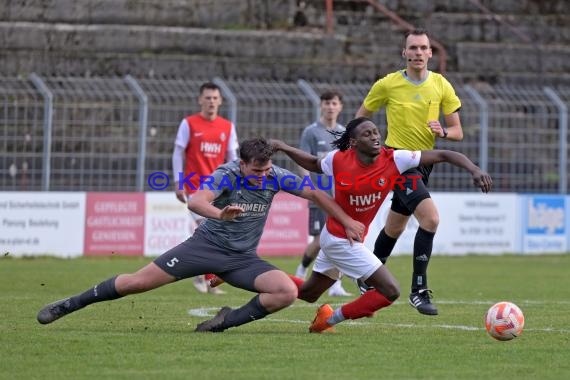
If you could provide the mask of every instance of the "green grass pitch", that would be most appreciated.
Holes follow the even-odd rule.
[[[346,322],[337,326],[335,334],[308,334],[308,327],[318,304],[328,302],[335,306],[352,298],[332,298],[324,295],[316,305],[298,301],[291,307],[262,320],[217,334],[193,332],[195,325],[211,316],[221,305],[240,306],[252,297],[250,293],[223,285],[226,295],[216,296],[198,294],[188,279],[147,293],[93,305],[46,326],[36,323],[36,313],[44,304],[77,293],[115,274],[134,271],[148,262],[149,258],[85,258],[64,260],[52,258],[0,258],[0,379],[312,379],[477,379],[498,378],[521,379],[569,379],[570,373],[570,255],[542,256],[474,256],[463,257],[433,256],[428,278],[440,316],[421,316],[407,304],[412,265],[410,256],[392,258],[387,265],[400,281],[403,296],[394,305],[377,313],[375,317]],[[496,342],[485,333],[483,318],[488,307],[500,300],[512,301],[522,309],[526,317],[525,330],[521,336],[509,342]],[[272,262],[291,274],[298,262],[298,258],[268,258]],[[345,288],[355,292],[354,285],[345,279]]]

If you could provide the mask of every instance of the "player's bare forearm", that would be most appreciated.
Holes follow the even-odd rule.
[[[361,105],[361,106],[355,115],[355,118],[362,117],[370,118],[373,114],[374,113],[370,111],[365,108],[364,105]]]
[[[447,162],[451,164],[465,169],[471,172],[478,167],[470,161],[466,156],[461,153],[453,151],[447,150],[430,150],[421,152],[420,165],[430,165],[439,163],[443,162]]]
[[[463,140],[463,132],[461,127],[460,125],[458,126],[451,126],[447,127],[447,130],[448,134],[446,138],[448,140],[455,141],[459,141]]]
[[[187,206],[190,210],[206,218],[224,220],[231,220],[240,214],[244,210],[240,207],[236,206],[227,206],[223,209],[220,209],[211,204],[215,198],[214,193],[208,190],[199,190],[193,194],[188,201]]]
[[[461,153],[448,150],[431,150],[429,151],[422,151],[420,162],[420,165],[429,165],[443,162],[447,162],[455,166],[465,169],[471,173],[475,186],[480,187],[483,192],[490,192],[492,185],[492,180],[489,174],[483,171],[468,158]]]
[[[317,173],[322,173],[319,163],[318,157],[312,155],[302,150],[293,147],[288,145],[281,140],[271,139],[270,143],[276,150],[280,150],[286,154],[301,167],[309,171]]]
[[[445,116],[444,115],[445,123],[447,126],[447,131],[448,133],[446,139],[454,141],[459,141],[463,140],[463,131],[458,111],[453,113]]]
[[[191,198],[188,203],[188,208],[192,211],[206,218],[212,219],[216,219],[228,221],[233,219],[243,212],[244,212],[243,208],[236,206],[232,206],[228,205],[222,209],[219,209],[211,204],[200,201],[195,201]]]
[[[298,171],[299,175],[299,176],[304,177],[305,177],[309,176],[310,172],[302,167],[299,167]]]
[[[220,214],[221,216],[221,210],[215,207],[210,204],[195,199],[192,196],[188,201],[187,207],[191,211],[206,218],[215,219],[221,219]]]
[[[180,188],[179,183],[177,180],[174,184],[175,189],[175,193],[176,197],[180,202],[185,203],[187,202],[187,197],[184,188]]]

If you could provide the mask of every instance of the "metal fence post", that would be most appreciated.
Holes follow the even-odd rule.
[[[488,171],[488,139],[489,119],[488,104],[483,98],[474,88],[469,85],[465,85],[464,88],[465,90],[479,106],[480,124],[480,148],[479,165],[483,171]]]
[[[51,150],[52,140],[53,118],[53,94],[43,80],[36,74],[33,73],[28,77],[41,94],[44,99],[44,119],[42,167],[42,191],[49,191],[50,187],[51,165]]]
[[[300,79],[296,82],[306,96],[309,98],[314,107],[314,120],[319,120],[320,116],[320,99],[319,95],[315,92],[309,83],[302,79]]]
[[[543,90],[547,97],[555,103],[559,112],[559,168],[559,193],[564,194],[568,189],[568,175],[566,170],[568,161],[567,152],[568,121],[568,107],[553,89],[549,87],[544,87]]]
[[[137,182],[136,187],[137,191],[142,192],[144,188],[145,161],[146,153],[146,141],[148,121],[148,97],[140,85],[131,75],[127,75],[124,79],[129,86],[135,93],[140,102],[139,111],[139,150],[137,160]]]
[[[220,77],[215,77],[212,82],[220,87],[223,93],[224,97],[228,100],[230,111],[229,110],[230,117],[230,121],[237,127],[237,100],[235,96],[228,86]]]

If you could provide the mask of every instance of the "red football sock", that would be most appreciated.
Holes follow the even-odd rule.
[[[288,274],[288,275],[293,282],[294,282],[298,289],[298,290],[300,294],[300,290],[304,282],[304,280],[300,278],[290,274]]]
[[[212,274],[205,274],[205,280],[209,282],[212,279],[216,277],[216,275]]]
[[[343,316],[347,319],[356,319],[364,317],[370,317],[378,310],[392,304],[392,301],[388,300],[386,297],[375,290],[369,290],[355,300],[342,306],[341,309]]]

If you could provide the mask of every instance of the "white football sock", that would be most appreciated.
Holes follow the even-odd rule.
[[[346,319],[342,313],[341,308],[337,308],[334,312],[332,316],[327,320],[327,323],[330,325],[334,325],[343,321]]]

